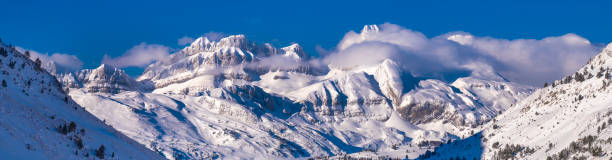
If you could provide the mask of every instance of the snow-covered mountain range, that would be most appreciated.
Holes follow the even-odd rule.
[[[0,42],[1,100],[0,135],[4,143],[0,147],[0,153],[11,159],[86,159],[102,156],[106,159],[270,159],[346,157],[371,158],[377,157],[435,159],[610,159],[612,147],[612,111],[609,100],[612,66],[612,43],[606,47],[575,73],[538,89],[509,81],[491,67],[474,63],[460,64],[469,69],[469,73],[444,77],[415,73],[400,59],[390,57],[362,64],[335,64],[320,55],[309,54],[297,43],[278,48],[270,44],[253,42],[243,35],[232,35],[212,41],[206,37],[197,38],[188,46],[148,66],[140,77],[134,78],[115,66],[104,64],[97,68],[67,73],[57,72],[54,62],[43,63]],[[380,37],[385,28],[375,25],[366,25],[360,33],[348,34],[337,47],[339,53],[355,49],[354,45],[368,42]],[[460,33],[435,40],[458,45],[469,45],[469,36]]]
[[[0,151],[3,159],[91,159],[95,158],[114,159],[164,159],[158,154],[151,151],[144,146],[124,135],[86,111],[66,94],[62,88],[62,84],[58,82],[56,78],[43,69],[40,61],[33,61],[23,53],[18,52],[15,48],[0,43],[0,79],[1,83],[0,92]]]
[[[425,146],[435,146],[449,140],[455,140],[472,135],[501,113],[532,93],[532,87],[510,82],[500,75],[489,69],[475,71],[466,76],[448,80],[417,76],[392,59],[385,59],[372,64],[343,67],[318,63],[296,43],[279,49],[267,43],[261,44],[250,41],[243,35],[232,35],[213,42],[205,37],[198,38],[188,46],[164,59],[148,66],[140,77],[133,79],[117,68],[106,65],[73,73],[57,74],[58,80],[63,83],[71,98],[86,110],[127,136],[170,159],[235,158],[284,158],[337,156],[347,154],[362,156],[377,154],[415,158],[433,148]],[[380,30],[377,25],[367,25],[359,35],[365,39]],[[270,64],[270,60],[285,64]]]

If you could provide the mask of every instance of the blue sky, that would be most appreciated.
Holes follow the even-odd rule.
[[[328,49],[334,48],[349,30],[360,30],[364,24],[381,24],[387,22],[399,25],[422,33],[431,37],[454,31],[465,31],[477,36],[487,36],[506,39],[515,39],[519,38],[538,39],[550,36],[558,36],[568,33],[575,33],[595,43],[607,43],[612,40],[611,1],[540,1],[536,2],[528,1],[373,1],[241,1],[118,1],[111,0],[97,1],[59,1],[1,0],[0,37],[3,41],[41,52],[74,54],[85,63],[84,68],[93,68],[99,66],[104,54],[116,57],[142,42],[165,45],[171,48],[180,48],[176,41],[183,36],[197,37],[211,31],[229,34],[244,34],[251,40],[259,42],[271,42],[277,46],[297,42],[303,45],[307,51],[314,52],[316,44]],[[131,68],[127,71],[133,75],[139,74],[140,69]]]

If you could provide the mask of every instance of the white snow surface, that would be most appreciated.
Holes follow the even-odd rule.
[[[96,157],[96,151],[102,144],[105,148],[104,159],[141,159],[145,160],[156,159],[164,159],[158,154],[148,149],[99,120],[73,101],[65,94],[57,80],[51,75],[25,56],[0,42],[0,48],[7,51],[7,55],[0,56],[0,80],[7,85],[0,86],[0,142],[0,156],[4,159],[89,159]],[[59,132],[58,127],[62,125],[69,125],[71,121],[75,123],[74,130],[70,130],[65,134]],[[76,139],[81,140],[83,146],[79,149]]]

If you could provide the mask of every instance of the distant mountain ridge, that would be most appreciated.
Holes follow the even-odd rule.
[[[170,159],[194,159],[218,157],[231,157],[288,158],[330,156],[374,150],[390,154],[405,154],[414,158],[426,151],[418,146],[439,143],[469,135],[503,111],[532,92],[532,87],[509,82],[498,74],[486,72],[456,79],[450,82],[414,76],[389,58],[372,65],[362,65],[349,68],[336,68],[329,66],[313,66],[309,63],[311,56],[297,43],[278,49],[267,43],[257,44],[250,41],[243,35],[232,35],[213,42],[205,37],[198,38],[192,44],[162,60],[148,66],[140,77],[132,79],[119,69],[104,65],[96,69],[66,74],[58,77],[70,91],[70,97],[100,119],[104,119],[121,132]],[[293,64],[293,69],[280,68],[260,63],[272,58],[280,58]],[[365,37],[380,30],[377,25],[367,25],[361,33]],[[406,154],[405,149],[414,151]],[[401,146],[402,150],[392,149]]]

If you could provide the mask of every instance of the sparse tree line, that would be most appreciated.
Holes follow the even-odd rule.
[[[499,148],[499,143],[495,142],[494,144],[493,142],[493,148],[498,148],[500,149],[494,153],[493,158],[493,159],[498,160],[502,160],[515,159],[518,157],[522,157],[533,154],[536,151],[533,148],[516,144],[512,144],[510,145],[506,144],[503,148]]]
[[[566,84],[573,82],[582,82],[586,80],[590,79],[594,77],[607,79],[612,78],[610,74],[610,72],[612,72],[610,68],[606,68],[600,67],[595,75],[591,74],[593,73],[588,72],[587,68],[584,69],[582,73],[580,72],[576,72],[572,75],[567,76],[565,77],[561,80],[557,80],[551,83],[551,84],[553,88],[557,86],[557,85]],[[590,65],[590,70],[596,71],[593,65]],[[544,86],[544,87],[548,87],[550,85],[546,82],[545,81]],[[592,60],[588,61],[591,62],[591,61]]]
[[[11,69],[16,69],[20,71],[28,65],[25,63],[31,64],[32,68],[36,71],[41,72],[46,72],[42,67],[42,62],[38,57],[33,61],[30,59],[31,55],[31,51],[25,51],[22,53],[16,50],[14,46],[8,45],[10,47],[0,47],[0,55],[5,58],[8,57],[8,53],[11,52],[15,55],[22,55],[27,60],[20,64],[20,68],[17,68],[17,63],[18,61],[12,58],[9,59],[0,59],[0,68],[3,68],[3,60],[8,61],[8,67]],[[51,94],[52,90],[51,87],[47,87],[42,86],[40,92],[42,94],[46,92]],[[31,78],[27,80],[23,79],[25,87],[30,88],[31,85],[34,79]],[[61,87],[61,83],[59,83],[53,76],[53,81],[54,79],[58,88],[59,88],[60,92],[65,92]],[[6,79],[2,79],[2,84],[0,85],[4,88],[8,87],[8,83]],[[9,72],[6,70],[2,70],[2,75],[9,75]],[[29,96],[30,92],[28,92],[24,89],[21,89],[23,93]],[[52,81],[48,82],[48,86],[52,86],[53,85]],[[16,78],[13,78],[13,80],[16,84],[18,82]],[[41,80],[41,84],[44,84],[46,82],[43,80]],[[68,102],[68,99],[64,99],[65,102]],[[0,43],[2,42],[0,38]],[[16,73],[19,75],[19,72]]]
[[[41,71],[42,69],[41,64],[42,66],[42,62],[38,56],[33,62],[35,65],[34,64],[34,69],[38,71]],[[9,51],[3,47],[0,47],[0,55],[4,57],[7,57]],[[31,60],[31,54],[29,50],[27,50],[23,53],[21,53],[22,55],[26,57],[26,59]],[[9,48],[11,52],[13,52],[20,53],[20,52],[16,50],[14,46],[10,45],[9,44]],[[15,63],[16,62],[10,61],[13,63],[9,63],[9,67],[12,69],[14,69]],[[26,67],[25,66],[25,62],[23,65],[22,63],[22,68]],[[2,42],[0,38],[0,43]]]
[[[83,150],[85,146],[83,140],[84,139],[80,138],[85,136],[85,129],[83,128],[77,131],[77,125],[75,122],[71,121],[70,123],[66,124],[65,122],[61,124],[56,128],[59,133],[64,135],[68,135],[68,138],[73,141],[77,149],[76,149],[74,153],[75,155],[79,155],[79,154],[80,149],[84,154],[82,155],[89,158],[89,152]],[[105,146],[102,143],[94,152],[94,156],[95,156],[100,159],[104,159],[106,154],[105,152],[106,150]],[[114,152],[112,152],[110,157],[115,157]],[[55,116],[52,116],[51,119],[55,119]]]
[[[557,160],[580,159],[586,159],[588,158],[584,155],[577,155],[575,154],[584,153],[590,153],[591,156],[595,157],[599,157],[605,154],[601,146],[597,145],[603,141],[597,140],[598,136],[589,135],[579,139],[570,143],[570,145],[566,148],[557,153],[547,157],[547,160]]]

